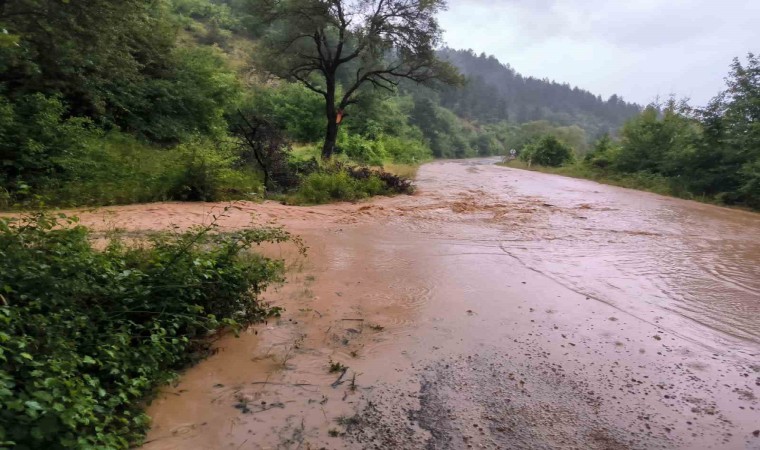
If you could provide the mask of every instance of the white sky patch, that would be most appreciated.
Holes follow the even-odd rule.
[[[628,1],[602,0],[450,0],[449,9],[440,17],[447,46],[492,54],[524,75],[545,78],[586,89],[605,98],[617,94],[630,101],[646,104],[658,97],[663,98],[671,94],[691,98],[694,105],[702,105],[723,89],[725,76],[734,57],[744,58],[748,52],[760,53],[760,0],[646,0]]]

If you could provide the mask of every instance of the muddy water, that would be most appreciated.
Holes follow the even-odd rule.
[[[148,411],[155,421],[145,449],[384,448],[601,448],[760,448],[760,407],[756,397],[760,384],[760,215],[693,203],[556,176],[496,167],[493,160],[430,163],[418,175],[419,194],[361,204],[308,208],[239,204],[222,222],[222,227],[245,227],[252,212],[261,220],[276,220],[302,236],[311,249],[307,259],[299,259],[290,248],[267,249],[288,258],[290,282],[267,296],[287,309],[282,318],[220,341],[215,356],[191,369],[154,401]],[[198,223],[214,205],[168,204],[114,209],[82,218],[88,223],[107,222],[135,231]],[[348,368],[331,374],[330,361]]]

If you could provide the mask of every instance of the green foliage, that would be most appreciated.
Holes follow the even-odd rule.
[[[621,132],[621,147],[614,163],[616,170],[627,173],[642,171],[671,175],[680,170],[680,161],[690,152],[690,148],[699,134],[695,123],[680,112],[681,107],[671,100],[661,115],[659,109],[654,106],[650,106],[640,115],[627,122]]]
[[[159,148],[147,144],[123,133],[112,132],[104,136],[89,140],[82,146],[75,149],[65,156],[59,159],[61,172],[56,178],[47,179],[45,185],[35,191],[35,196],[26,195],[22,192],[14,192],[14,202],[16,207],[22,207],[38,198],[49,204],[60,206],[107,205],[169,200],[182,170],[178,156],[178,151],[174,148]]]
[[[440,158],[461,158],[475,156],[476,152],[470,144],[475,134],[473,130],[469,128],[453,113],[437,104],[435,97],[421,95],[414,98],[414,106],[410,116],[410,122],[421,129],[427,142],[434,156]]]
[[[196,47],[192,48],[177,48],[167,57],[172,67],[169,73],[164,77],[149,80],[139,87],[141,95],[130,96],[124,100],[118,122],[125,130],[133,132],[150,140],[165,143],[176,143],[200,133],[216,137],[222,136],[227,128],[225,113],[232,111],[240,95],[240,88],[235,75],[227,66],[225,59],[219,50],[211,47]]]
[[[337,144],[339,152],[346,154],[352,160],[362,164],[366,164],[378,166],[382,166],[389,156],[386,152],[385,147],[381,140],[374,140],[368,139],[356,134],[350,135],[346,133],[339,133]]]
[[[592,166],[600,169],[604,169],[610,166],[617,157],[618,147],[613,142],[609,135],[606,134],[596,142],[591,152],[587,153],[584,159],[584,162]]]
[[[756,209],[760,209],[760,157],[756,161],[743,164],[740,173],[738,174],[741,178],[741,183],[737,192],[739,198],[744,200],[747,205]]]
[[[194,21],[202,21],[214,28],[233,31],[237,31],[243,28],[238,14],[227,4],[213,2],[209,0],[171,0],[172,8],[178,20],[186,27],[191,27]]]
[[[385,151],[393,162],[404,164],[419,164],[432,158],[432,152],[421,140],[392,136],[383,136],[382,141]]]
[[[757,170],[760,159],[760,56],[749,53],[745,64],[735,58],[728,77],[726,90],[714,98],[706,108],[696,111],[695,115],[703,130],[702,138],[695,147],[692,156],[686,161],[691,181],[690,190],[717,197],[730,204],[742,204],[760,209],[760,199],[757,188]]]
[[[39,202],[59,206],[108,205],[173,200],[198,200],[215,201],[233,199],[251,199],[262,191],[261,175],[251,166],[244,165],[232,144],[198,137],[178,146],[165,148],[147,144],[127,134],[113,132],[106,135],[88,136],[81,145],[54,159],[56,170],[54,174],[35,178],[32,187],[18,182],[8,184],[5,201],[0,197],[0,207],[25,207]]]
[[[27,192],[41,187],[62,173],[62,159],[84,147],[98,132],[89,120],[81,118],[66,118],[67,110],[59,98],[45,96],[39,93],[22,97],[16,104],[0,96],[0,181],[11,191]]]
[[[710,102],[706,108],[693,110],[684,102],[668,101],[664,106],[650,105],[641,114],[627,122],[621,131],[620,142],[614,142],[605,134],[581,162],[558,169],[558,173],[589,178],[618,185],[678,196],[760,209],[760,103],[760,58],[749,53],[746,64],[735,59],[727,81],[727,89]],[[525,161],[531,157],[535,146],[529,145],[522,156]]]
[[[547,135],[551,135],[582,154],[588,148],[587,137],[584,130],[577,126],[558,126],[547,121],[542,120],[524,123],[519,125],[509,124],[498,124],[490,126],[494,133],[508,150],[514,149],[521,152],[526,146]]]
[[[574,161],[574,154],[571,148],[553,136],[548,135],[525,147],[520,157],[524,161],[542,166],[553,167],[558,167],[570,163]]]
[[[443,0],[412,0],[401,3],[381,1],[355,2],[340,0],[328,3],[317,0],[294,0],[285,2],[257,2],[260,15],[271,18],[265,46],[262,50],[264,65],[268,71],[288,80],[301,83],[324,98],[326,124],[322,156],[328,160],[335,150],[339,120],[347,110],[351,110],[369,86],[394,92],[399,81],[404,79],[426,84],[433,80],[454,84],[461,83],[461,78],[453,66],[437,58],[435,50],[441,40],[442,32],[437,21],[437,14],[446,7]]]
[[[245,113],[266,118],[285,131],[288,137],[298,142],[317,142],[323,137],[325,125],[324,100],[322,97],[300,84],[284,82],[275,87],[259,86],[254,87],[252,94],[241,109]]]
[[[327,166],[305,176],[297,191],[290,197],[290,201],[297,204],[317,204],[328,203],[332,201],[355,201],[378,195],[413,194],[414,188],[410,179],[379,169],[360,166],[348,165],[334,160]]]
[[[3,2],[3,25],[10,34],[18,36],[18,45],[0,48],[0,84],[4,84],[10,97],[15,98],[36,93],[51,96],[59,95],[75,115],[119,122],[119,116],[126,111],[120,106],[129,97],[143,95],[141,87],[147,79],[160,78],[167,69],[177,32],[168,13],[165,2],[93,0],[85,2],[59,1],[19,0],[11,2]]]
[[[388,194],[388,190],[377,175],[364,180],[358,180],[352,177],[347,171],[340,170],[338,171],[324,171],[312,173],[305,177],[301,185],[294,195],[294,202],[298,204],[320,204],[338,201],[357,201],[371,196]]]
[[[220,142],[226,135],[225,113],[233,109],[240,95],[236,74],[228,68],[225,55],[217,48],[198,46],[177,46],[174,19],[166,3],[129,0],[122,2],[45,2],[24,0],[4,5],[4,23],[13,33],[15,45],[0,46],[0,87],[0,181],[3,187],[2,207],[49,201],[59,205],[84,204],[105,204],[185,198],[179,192],[195,162],[180,147],[165,149],[149,143],[176,144],[194,139],[199,134]],[[202,198],[220,197],[218,191],[249,192],[255,191],[255,174],[243,170],[233,174],[228,172],[217,178],[219,190],[212,196],[203,193]],[[115,126],[145,142],[137,142],[114,131]],[[193,10],[186,3],[177,9]]]
[[[51,448],[130,448],[139,443],[149,420],[140,410],[144,399],[157,387],[175,377],[175,371],[203,355],[210,335],[223,327],[238,328],[272,313],[257,297],[270,283],[282,281],[283,264],[248,252],[249,248],[265,242],[283,242],[290,237],[280,229],[252,229],[232,234],[217,234],[212,226],[186,233],[154,235],[147,244],[133,244],[112,237],[101,252],[92,247],[88,230],[76,224],[73,218],[38,215],[19,220],[0,219],[0,412],[0,445],[26,449]]]
[[[244,173],[235,169],[238,158],[231,147],[225,144],[215,143],[205,139],[197,139],[189,143],[180,145],[176,150],[179,173],[177,178],[173,182],[172,189],[169,195],[172,199],[187,201],[216,201],[231,198],[239,198],[259,190],[259,184],[256,179],[247,181]]]
[[[497,155],[502,154],[506,151],[503,143],[499,141],[498,137],[494,133],[484,132],[474,138],[473,146],[477,151],[478,155],[483,156]]]

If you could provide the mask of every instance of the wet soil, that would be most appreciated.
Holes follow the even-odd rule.
[[[287,308],[282,318],[253,327],[238,338],[228,336],[218,342],[215,355],[186,372],[175,384],[163,390],[148,410],[154,421],[144,449],[338,449],[343,448],[456,449],[463,448],[610,449],[703,448],[760,449],[760,259],[760,216],[570,178],[498,167],[488,159],[427,164],[418,173],[418,195],[312,208],[287,207],[274,203],[237,203],[218,220],[222,228],[242,228],[256,222],[277,222],[302,237],[311,250],[305,259],[287,245],[264,249],[289,261],[289,283],[267,293],[267,300]],[[224,205],[171,203],[102,209],[81,214],[84,223],[103,228],[116,227],[133,232],[193,226],[220,214]],[[339,371],[330,373],[331,363],[341,363]]]

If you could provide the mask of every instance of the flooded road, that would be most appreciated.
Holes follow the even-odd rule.
[[[165,389],[147,410],[155,422],[144,449],[265,449],[376,448],[381,449],[538,448],[629,449],[680,448],[760,449],[760,235],[760,215],[551,175],[497,167],[492,159],[429,163],[419,170],[417,196],[375,200],[364,204],[298,208],[271,204],[241,204],[222,225],[231,228],[245,226],[251,212],[263,220],[276,220],[303,237],[311,251],[305,260],[286,247],[271,250],[290,261],[289,282],[267,299],[287,309],[282,318],[219,341],[216,354],[184,374],[173,387]],[[130,231],[196,224],[213,205],[166,204],[117,208],[83,217],[83,222],[111,221]]]

